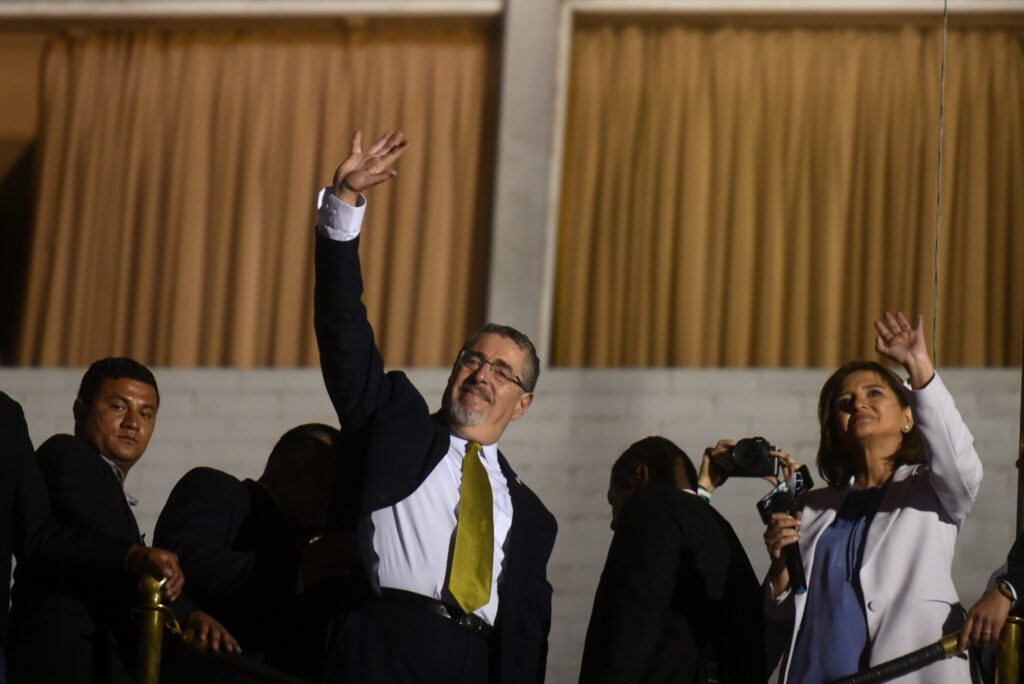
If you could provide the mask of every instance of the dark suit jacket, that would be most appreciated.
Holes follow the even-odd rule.
[[[292,534],[282,513],[265,487],[251,479],[241,481],[231,475],[209,467],[190,469],[173,488],[157,522],[154,535],[154,545],[177,553],[186,580],[188,598],[200,609],[218,619],[238,641],[246,654],[261,654],[266,664],[315,679],[320,666],[327,615],[313,604],[314,596],[299,596],[297,584],[301,554],[307,543]]]
[[[1007,572],[1000,578],[1007,580],[1013,587],[1017,594],[1018,600],[1024,599],[1024,535],[1018,535],[1008,555],[1007,561],[1008,567]]]
[[[317,235],[315,321],[324,381],[347,438],[346,453],[356,454],[363,472],[363,484],[357,508],[361,551],[368,574],[374,554],[370,545],[369,516],[372,511],[392,505],[414,492],[450,448],[450,429],[430,413],[424,399],[402,372],[386,373],[361,299],[362,282],[358,252],[358,239],[346,242],[333,241]],[[551,587],[546,578],[546,564],[552,550],[557,528],[555,520],[535,495],[516,476],[501,453],[498,458],[508,485],[514,509],[499,594],[496,648],[501,682],[540,682],[544,678],[551,607]]]
[[[140,542],[139,528],[114,474],[95,449],[84,440],[70,435],[56,435],[45,442],[36,453],[36,461],[45,481],[54,518],[65,532],[51,538],[33,561],[16,567],[11,623],[11,665],[19,674],[12,675],[12,681],[80,681],[118,679],[118,674],[130,669],[135,640],[130,610],[138,601],[136,579],[125,569],[125,557],[131,545]],[[87,571],[57,578],[50,571],[60,557],[68,558]],[[102,540],[102,548],[94,548],[89,540]],[[116,662],[120,651],[123,662]]]
[[[762,644],[761,589],[739,541],[729,524],[708,504],[693,495],[664,483],[648,483],[637,490],[623,507],[596,594],[585,644],[580,681],[624,684],[628,682],[706,682],[709,659],[717,663],[719,682],[746,684],[767,681]]]
[[[6,645],[12,552],[18,558],[19,576],[31,570],[35,575],[56,582],[64,582],[83,577],[94,578],[105,575],[122,567],[130,544],[59,525],[53,519],[45,482],[35,459],[23,412],[19,404],[0,391],[0,563],[3,568],[0,572],[0,645]]]
[[[21,554],[25,547],[26,540],[45,523],[48,515],[44,484],[33,459],[33,450],[21,405],[0,391],[0,647],[7,647],[8,609],[10,597],[10,578],[12,553]]]

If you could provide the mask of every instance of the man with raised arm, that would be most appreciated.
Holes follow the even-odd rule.
[[[431,414],[425,400],[402,372],[386,373],[361,296],[363,290],[358,251],[365,190],[397,175],[391,167],[407,146],[400,133],[387,133],[365,151],[357,131],[350,152],[321,196],[316,248],[316,331],[326,387],[340,419],[347,447],[364,474],[355,515],[362,559],[374,597],[336,623],[327,671],[336,680],[352,682],[541,682],[544,676],[552,590],[546,579],[546,564],[554,545],[556,522],[537,497],[518,479],[496,445],[508,424],[523,415],[531,403],[540,365],[530,339],[513,328],[488,323],[458,350],[438,414]]]

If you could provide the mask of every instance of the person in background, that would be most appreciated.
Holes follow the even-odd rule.
[[[135,500],[124,488],[124,477],[146,450],[155,425],[160,400],[154,376],[148,368],[129,358],[106,358],[92,364],[83,377],[74,406],[75,434],[51,436],[37,451],[35,459],[44,481],[54,520],[61,528],[105,540],[101,548],[93,549],[86,544],[63,545],[53,541],[43,546],[16,568],[10,628],[9,677],[12,683],[128,682],[133,680],[136,640],[130,609],[138,603],[137,581],[132,571],[138,555],[148,558],[154,574],[168,578],[163,591],[169,601],[179,597],[184,581],[176,555],[160,548],[145,547],[131,508]],[[205,614],[196,614],[188,623],[201,634],[230,639],[221,626]],[[71,575],[59,572],[61,558],[77,566],[103,568],[102,572]]]
[[[821,435],[817,468],[829,486],[806,493],[800,515],[774,514],[764,536],[771,562],[766,589],[766,618],[791,625],[788,653],[783,665],[782,682],[817,684],[866,669],[932,643],[961,626],[964,616],[950,573],[957,533],[974,503],[983,471],[970,434],[934,366],[926,348],[921,316],[913,328],[902,313],[888,314],[876,321],[876,351],[904,368],[910,377],[905,385],[888,368],[873,362],[850,362],[833,373],[821,390],[818,412]],[[931,664],[896,680],[901,683],[940,684],[970,681],[969,665],[964,655]],[[809,583],[805,594],[792,592],[782,550],[797,543]],[[797,465],[787,454],[782,457],[790,473]]]
[[[614,534],[595,597],[587,634],[580,676],[580,683],[675,682],[716,682],[739,684],[766,680],[762,642],[761,589],[740,542],[729,523],[703,499],[714,486],[709,477],[710,456],[706,453],[700,478],[686,454],[670,440],[653,435],[633,444],[618,458],[612,468],[608,494]]]
[[[971,643],[978,645],[998,642],[1003,627],[1012,608],[1017,605],[1024,586],[1024,536],[1018,535],[1008,555],[1005,572],[997,574],[993,583],[969,611],[961,633],[959,647],[962,651]]]
[[[285,672],[319,681],[330,602],[313,587],[332,572],[317,573],[317,563],[347,561],[346,577],[358,572],[358,557],[355,551],[354,532],[350,534],[345,558],[336,557],[341,547],[336,543],[317,557],[317,547],[331,542],[323,536],[341,438],[338,429],[322,424],[305,424],[288,430],[276,443],[258,480],[241,480],[227,473],[207,467],[194,468],[184,475],[173,488],[155,526],[154,542],[177,554],[190,583],[179,601],[190,605],[181,611],[200,609],[217,618],[236,639],[246,655]],[[199,677],[207,668],[190,668],[190,677]]]

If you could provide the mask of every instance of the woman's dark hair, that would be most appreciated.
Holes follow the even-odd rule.
[[[858,371],[869,371],[878,375],[895,394],[901,407],[908,408],[909,402],[906,391],[900,379],[890,370],[881,364],[870,361],[855,361],[846,364],[834,372],[824,384],[819,397],[818,414],[820,429],[820,442],[817,458],[818,474],[832,486],[845,486],[856,472],[856,462],[854,456],[845,445],[836,427],[836,401],[846,377]],[[902,444],[893,457],[894,466],[927,462],[923,441],[919,428],[914,424],[911,430],[903,436]]]
[[[616,461],[612,468],[612,477],[615,481],[625,484],[629,483],[631,476],[638,465],[645,465],[648,470],[649,481],[674,484],[676,467],[681,464],[685,472],[691,488],[696,488],[698,476],[695,467],[685,452],[672,441],[660,436],[650,436],[633,443]]]

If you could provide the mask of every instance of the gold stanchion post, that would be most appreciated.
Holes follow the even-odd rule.
[[[1020,675],[1020,651],[1024,634],[1024,619],[1011,615],[1007,620],[1001,632],[998,645],[996,669],[996,684],[1018,684]]]
[[[161,656],[164,629],[170,612],[168,608],[161,603],[162,597],[161,589],[167,579],[157,579],[147,575],[139,580],[139,589],[142,602],[135,610],[139,628],[138,651],[136,670],[136,680],[138,684],[159,684]]]

